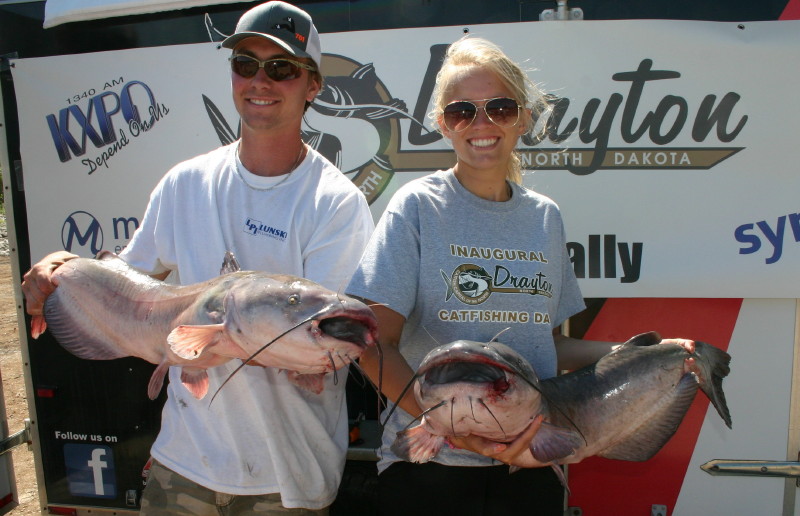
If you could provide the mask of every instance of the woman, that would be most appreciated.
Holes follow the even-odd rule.
[[[555,375],[559,369],[572,369],[591,363],[612,350],[613,343],[580,341],[556,334],[559,324],[585,307],[566,250],[564,229],[558,208],[552,200],[521,186],[521,162],[514,150],[519,139],[544,110],[543,94],[528,78],[525,72],[495,45],[483,39],[466,37],[451,45],[436,81],[432,119],[454,148],[458,160],[454,167],[408,183],[393,197],[372,238],[347,291],[374,304],[384,358],[381,373],[377,353],[364,356],[361,363],[376,385],[380,380],[384,394],[394,403],[424,356],[435,346],[460,339],[486,342],[505,329],[501,341],[523,355],[543,379]],[[446,511],[460,515],[563,514],[564,492],[554,472],[534,460],[526,447],[541,422],[537,420],[515,442],[507,445],[474,437],[451,439],[452,447],[444,449],[430,462],[421,465],[402,462],[389,448],[397,433],[422,411],[412,396],[404,396],[384,431],[379,465],[379,502],[382,515],[442,514]],[[527,467],[510,476],[507,463]]]

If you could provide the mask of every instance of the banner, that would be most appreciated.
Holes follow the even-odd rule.
[[[739,23],[636,20],[522,23],[322,34],[324,88],[304,119],[304,138],[343,170],[368,197],[376,220],[400,185],[454,163],[454,153],[427,118],[434,79],[447,45],[468,33],[494,41],[523,66],[547,94],[554,111],[521,139],[519,149],[526,167],[525,185],[554,199],[562,208],[572,260],[584,297],[674,297],[797,298],[800,291],[800,182],[791,137],[800,108],[793,100],[800,76],[794,66],[800,41],[798,21]],[[12,68],[20,116],[21,144],[32,260],[61,248],[89,257],[104,248],[118,253],[128,242],[143,213],[151,189],[173,164],[238,138],[238,117],[230,99],[228,51],[209,43],[15,60]],[[519,220],[508,231],[526,231],[526,221]]]
[[[206,5],[240,2],[244,0],[94,0],[46,0],[43,28],[49,28],[65,23],[108,18],[112,17],[142,14],[190,8]]]

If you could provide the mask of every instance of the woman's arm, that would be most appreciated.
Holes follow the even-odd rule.
[[[412,390],[408,391],[401,401],[397,399],[413,377],[414,372],[399,350],[399,343],[406,317],[385,306],[379,305],[366,301],[371,307],[377,318],[379,339],[382,355],[382,363],[378,349],[374,346],[363,353],[359,362],[369,378],[374,384],[379,387],[384,395],[414,417],[418,416],[422,411],[414,398]]]

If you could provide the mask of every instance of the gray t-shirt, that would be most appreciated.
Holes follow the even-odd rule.
[[[505,330],[500,341],[512,347],[528,360],[542,379],[556,375],[556,358],[552,330],[585,306],[567,253],[564,228],[557,205],[547,197],[512,183],[512,198],[505,202],[491,202],[473,195],[460,184],[451,170],[438,172],[408,183],[395,194],[378,224],[359,265],[347,289],[347,293],[384,304],[407,318],[398,348],[411,366],[416,369],[426,354],[436,346],[461,339],[486,342]],[[384,430],[379,472],[398,460],[389,448],[397,433],[411,421],[411,416],[398,409]],[[445,448],[433,460],[448,465],[489,465],[492,459],[469,452]]]

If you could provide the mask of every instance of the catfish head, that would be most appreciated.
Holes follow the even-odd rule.
[[[499,441],[508,441],[527,427],[533,415],[539,412],[542,400],[538,390],[538,379],[531,366],[506,346],[497,342],[483,343],[461,340],[434,349],[426,356],[417,372],[418,379],[414,386],[414,394],[423,409],[429,410],[424,417],[423,424],[436,434],[462,436],[474,433]]]
[[[326,289],[311,281],[299,277],[278,275],[266,276],[255,274],[228,290],[225,299],[225,333],[247,353],[251,363],[266,366],[274,366],[304,374],[329,372],[343,367],[359,357],[366,348],[376,342],[377,322],[372,311],[362,302]]]
[[[222,276],[204,294],[204,300],[200,305],[212,323],[204,326],[178,326],[169,337],[173,352],[183,357],[211,348],[215,353],[242,359],[248,364],[279,368],[299,374],[313,374],[334,371],[357,359],[366,348],[377,342],[377,322],[372,311],[362,302],[329,290],[309,280],[289,275],[273,275],[249,271],[241,271]]]

